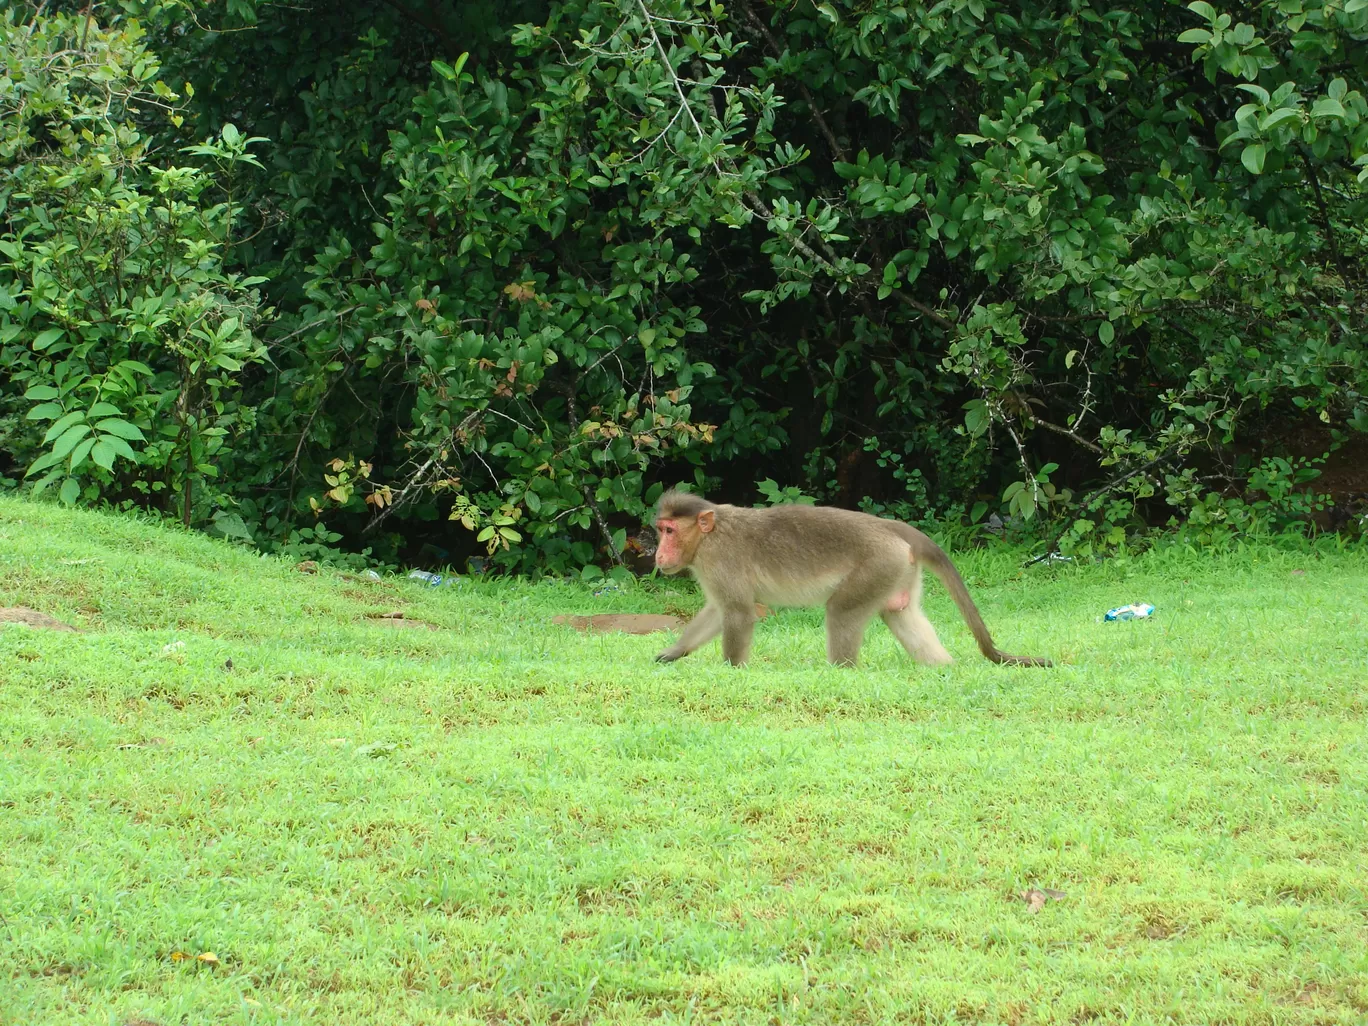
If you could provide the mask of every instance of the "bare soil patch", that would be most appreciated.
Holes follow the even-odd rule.
[[[28,607],[17,606],[15,607],[0,607],[0,624],[15,623],[22,624],[32,627],[71,632],[76,632],[75,628],[49,615]]]
[[[442,629],[438,626],[424,621],[409,618],[401,611],[394,611],[381,614],[367,614],[367,619],[378,625],[400,628],[423,628],[434,631]]]
[[[686,621],[680,617],[657,614],[597,614],[593,615],[561,615],[553,618],[551,623],[567,625],[584,632],[618,632],[641,635],[664,631],[678,630]]]

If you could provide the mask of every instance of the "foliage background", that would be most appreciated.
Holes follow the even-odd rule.
[[[684,480],[734,500],[767,502],[800,495],[975,532],[1007,529],[1084,554],[1166,526],[1200,540],[1308,522],[1352,529],[1368,413],[1364,362],[1368,0],[1282,0],[1237,4],[844,0],[716,3],[678,0],[294,3],[125,0],[8,5],[0,22],[0,472],[8,485],[54,489],[65,500],[146,506],[262,548],[339,559],[456,561],[476,551],[519,569],[631,563],[637,528],[661,484]]]

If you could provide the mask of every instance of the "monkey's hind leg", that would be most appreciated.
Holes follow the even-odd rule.
[[[886,610],[881,613],[881,617],[890,630],[907,651],[919,664],[931,666],[949,664],[954,660],[939,641],[932,625],[922,613],[910,605],[906,610],[896,611]]]
[[[911,656],[921,665],[946,665],[954,660],[939,641],[932,625],[921,610],[922,577],[919,568],[915,574],[905,602],[896,601],[881,612],[881,617],[890,630]]]
[[[904,567],[895,563],[869,562],[850,572],[826,603],[827,650],[829,662],[836,666],[856,666],[867,625],[874,615],[889,604],[896,605],[902,600],[897,591],[905,576]]]

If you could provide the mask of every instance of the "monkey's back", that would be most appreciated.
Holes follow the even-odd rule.
[[[785,505],[761,509],[718,506],[718,527],[741,543],[730,550],[749,553],[750,566],[740,560],[715,569],[733,578],[736,587],[751,587],[760,601],[779,606],[822,605],[855,565],[871,560],[907,561],[908,544],[899,531],[907,526],[857,511],[821,506]]]

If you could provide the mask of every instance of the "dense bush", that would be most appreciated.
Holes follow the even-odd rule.
[[[78,498],[142,502],[266,546],[318,552],[339,543],[412,558],[425,538],[459,551],[486,546],[510,566],[559,568],[621,561],[659,483],[683,479],[746,500],[802,494],[913,519],[1014,516],[1078,552],[1112,544],[1144,525],[1181,524],[1198,535],[1299,521],[1315,507],[1314,467],[1264,444],[1271,424],[1316,424],[1333,445],[1368,428],[1364,290],[1368,166],[1368,0],[1282,0],[1241,5],[848,1],[721,5],[683,0],[330,5],[130,1],[8,9],[0,106],[0,445],[23,480]]]

